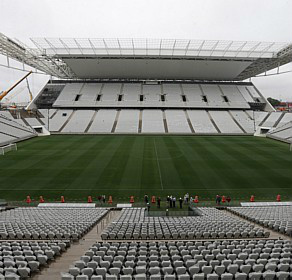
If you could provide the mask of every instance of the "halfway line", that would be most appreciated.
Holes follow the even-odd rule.
[[[156,142],[154,137],[154,145],[155,149],[156,157],[158,168],[160,180],[162,190],[164,190],[163,186],[161,173],[160,166],[159,162],[158,157],[156,146]]]

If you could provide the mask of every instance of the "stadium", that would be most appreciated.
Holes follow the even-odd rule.
[[[18,81],[11,81],[11,88],[0,93],[0,253],[0,279],[125,280],[197,280],[292,279],[292,171],[292,113],[276,111],[264,95],[249,79],[292,62],[292,43],[269,42],[179,39],[67,38],[40,37],[31,39],[34,48],[0,33],[0,54],[30,67]],[[5,99],[23,82],[34,72],[49,75],[51,79],[30,100],[29,104],[22,108],[5,104]]]

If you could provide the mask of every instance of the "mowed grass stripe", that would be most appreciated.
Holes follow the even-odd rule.
[[[135,141],[134,137],[121,136],[121,141],[117,145],[114,152],[111,157],[110,161],[107,164],[103,171],[100,175],[99,182],[103,183],[104,187],[107,187],[112,190],[119,192],[118,190],[120,186],[123,176],[130,176],[133,180],[133,174],[125,174],[126,166],[132,151],[134,142]]]
[[[217,172],[214,168],[210,166],[210,162],[214,161],[215,159],[208,151],[200,139],[194,144],[192,139],[186,138],[182,138],[183,142],[181,146],[182,146],[188,156],[189,155],[190,160],[199,175],[200,180],[194,180],[193,182],[194,188],[194,192],[198,195],[197,191],[204,191],[204,196],[211,197],[211,191],[217,190],[221,189],[226,188],[226,183],[222,174]]]
[[[232,153],[238,152],[241,159],[239,162],[244,162],[248,166],[252,167],[255,174],[258,178],[251,183],[255,187],[260,187],[259,185],[257,186],[256,183],[269,186],[270,184],[272,188],[283,184],[283,182],[285,186],[291,180],[291,176],[292,172],[285,172],[291,167],[291,161],[287,160],[279,161],[276,160],[278,155],[284,153],[275,147],[270,151],[269,156],[265,156],[269,153],[259,153],[259,147],[263,147],[260,142],[256,143],[249,148],[247,146],[243,152],[239,149],[235,150],[234,146],[230,146],[230,150],[234,152]],[[283,168],[278,168],[280,163]],[[247,176],[248,179],[251,176]]]
[[[58,190],[60,188],[65,189],[74,187],[79,188],[81,187],[94,189],[94,185],[88,183],[92,181],[92,176],[95,176],[96,173],[98,160],[103,150],[100,147],[107,149],[110,142],[107,138],[101,137],[95,141],[89,138],[82,143],[80,143],[80,150],[75,154],[71,155],[72,160],[64,164],[64,168],[61,168],[59,172],[55,174],[53,178],[49,181],[49,185],[54,189]],[[83,179],[86,178],[86,180]]]
[[[155,137],[142,137],[143,141],[143,148],[141,156],[142,167],[140,179],[140,189],[136,191],[142,196],[144,191],[145,190],[154,192],[158,191],[158,193],[161,189],[161,184],[159,172],[157,164],[156,154],[155,152],[154,141]],[[136,158],[135,154],[131,157]]]
[[[176,150],[177,151],[174,150],[172,145],[170,144],[169,143],[170,139],[166,137],[156,137],[157,156],[158,156],[160,163],[160,171],[163,183],[163,192],[161,189],[156,191],[159,193],[167,193],[171,194],[171,190],[172,186],[180,186],[183,192],[183,185],[181,179],[179,175],[180,170],[176,168],[176,163],[181,156],[180,151]]]
[[[203,182],[199,173],[196,169],[196,165],[193,164],[192,160],[193,154],[186,153],[184,152],[185,146],[181,140],[181,138],[168,138],[166,142],[166,146],[170,153],[173,157],[172,162],[174,166],[177,171],[177,175],[183,192],[189,192],[191,189],[193,194],[195,186],[199,185]],[[169,182],[169,189],[172,189],[171,182]]]
[[[221,155],[224,159],[224,164],[220,164],[219,170],[224,173],[222,174],[225,179],[230,181],[225,184],[231,186],[235,190],[243,190],[248,187],[252,186],[256,189],[258,183],[265,185],[270,183],[266,178],[266,177],[262,175],[260,171],[263,168],[262,161],[258,161],[251,159],[249,155],[252,152],[247,153],[243,153],[238,149],[234,149],[233,145],[229,144],[226,145],[226,142],[219,139],[217,144],[218,145],[214,146],[213,153],[215,155]],[[260,178],[256,177],[260,176]]]
[[[41,175],[42,172],[50,172],[50,177],[54,176],[54,172],[60,170],[55,167],[61,165],[63,160],[65,165],[72,157],[67,158],[67,154],[72,148],[72,142],[68,139],[70,141],[60,143],[59,141],[55,144],[46,143],[48,144],[44,146],[41,138],[36,138],[31,140],[33,144],[28,141],[20,143],[19,150],[11,156],[10,160],[12,160],[10,168],[5,168],[6,172],[2,173],[0,179],[1,184],[9,182],[9,187],[14,188],[19,186],[19,178],[21,178],[21,185],[28,185],[37,187],[38,189],[40,184],[49,177]],[[7,158],[9,158],[11,154],[7,154]],[[1,169],[4,168],[1,164]],[[20,152],[18,156],[18,151]]]

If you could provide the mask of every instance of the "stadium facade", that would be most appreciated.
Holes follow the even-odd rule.
[[[20,114],[21,119],[16,119],[8,112],[2,112],[3,117],[12,118],[19,123],[33,128],[42,133],[115,134],[179,134],[244,135],[263,134],[287,124],[292,121],[292,114],[276,112],[259,90],[250,82],[242,81],[292,61],[292,47],[289,43],[191,40],[149,39],[39,38],[31,39],[37,48],[29,48],[17,41],[12,40],[2,34],[0,52],[50,75],[52,78],[30,103],[28,108],[36,114]],[[288,132],[284,140],[290,141],[290,132]]]

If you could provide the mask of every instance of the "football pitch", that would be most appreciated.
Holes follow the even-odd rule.
[[[213,200],[216,194],[229,196],[234,200],[246,202],[253,193],[257,200],[275,200],[276,194],[281,194],[282,198],[286,200],[292,198],[292,155],[287,144],[268,139],[248,136],[180,136],[82,135],[57,135],[46,137],[39,137],[18,143],[18,151],[10,152],[0,157],[0,198],[12,201],[23,200],[29,195],[37,200],[40,195],[44,196],[46,201],[59,201],[61,195],[72,201],[86,201],[88,194],[95,198],[99,195],[112,195],[114,200],[128,202],[131,195],[135,196],[136,201],[143,199],[144,194],[160,196],[164,197],[170,195],[181,196],[187,192],[191,195],[199,195],[201,200]]]

